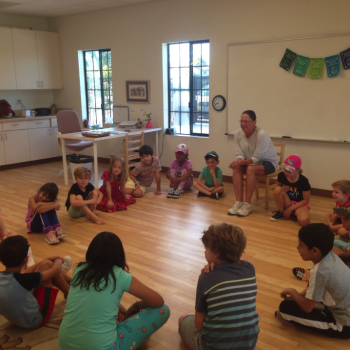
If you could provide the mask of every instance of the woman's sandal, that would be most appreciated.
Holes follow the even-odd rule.
[[[60,242],[59,240],[56,236],[54,231],[51,231],[45,234],[45,241],[50,245],[56,244]]]
[[[61,227],[57,227],[55,230],[55,234],[57,238],[57,239],[61,239],[67,237],[67,235],[63,232]]]

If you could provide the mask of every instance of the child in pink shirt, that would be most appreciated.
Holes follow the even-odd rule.
[[[176,159],[172,161],[168,170],[166,176],[170,181],[170,188],[167,197],[170,198],[180,198],[183,190],[190,190],[193,184],[192,164],[188,157],[188,147],[184,144],[179,144],[176,148],[175,153]]]

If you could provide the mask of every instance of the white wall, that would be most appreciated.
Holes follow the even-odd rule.
[[[87,49],[111,48],[113,76],[114,104],[126,105],[125,80],[151,80],[151,103],[147,105],[127,104],[136,109],[135,117],[141,116],[140,108],[153,113],[155,126],[164,127],[163,104],[162,43],[203,39],[209,39],[211,47],[210,78],[210,100],[217,94],[227,95],[227,43],[242,42],[334,34],[350,32],[349,20],[350,2],[346,0],[331,1],[327,0],[244,0],[177,0],[175,1],[156,1],[111,9],[57,18],[48,20],[49,29],[60,33],[64,89],[54,92],[55,102],[60,105],[74,108],[81,116],[81,111],[77,51]],[[329,144],[289,141],[286,148],[286,156],[296,152],[302,157],[304,173],[314,188],[331,189],[330,183],[338,179],[347,178],[350,171],[350,164],[344,160],[350,149],[348,144]],[[183,142],[189,146],[191,159],[195,170],[200,170],[204,164],[203,156],[207,151],[216,150],[220,156],[222,169],[225,176],[232,173],[226,166],[234,157],[234,143],[232,137],[226,136],[226,112],[216,112],[210,108],[210,138],[204,138],[177,136],[164,136],[164,151],[160,162],[167,167],[173,158],[173,151],[178,143]],[[257,111],[258,119],[269,118],[269,111]],[[99,151],[99,156],[106,157],[110,151],[110,145]],[[337,116],[329,115],[329,123],[336,123]],[[228,116],[238,120],[238,115]],[[339,125],[343,128],[348,125]]]
[[[17,100],[20,99],[26,108],[31,109],[41,107],[50,107],[53,102],[53,94],[52,90],[0,90],[0,99],[4,99],[8,101],[15,110],[21,109],[20,105],[17,105]],[[7,26],[23,28],[32,28],[33,30],[46,31],[48,30],[48,23],[46,18],[3,14],[0,13],[0,26]]]

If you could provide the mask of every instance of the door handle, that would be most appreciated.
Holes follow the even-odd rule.
[[[48,135],[51,135],[51,129],[48,129]]]

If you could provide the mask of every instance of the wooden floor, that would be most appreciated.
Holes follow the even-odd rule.
[[[127,211],[110,214],[98,212],[107,224],[100,226],[96,225],[85,218],[71,219],[66,212],[64,205],[68,191],[73,182],[70,175],[68,187],[64,185],[63,177],[58,175],[62,168],[62,162],[54,162],[41,165],[1,171],[0,178],[0,202],[2,209],[2,217],[8,228],[28,238],[36,262],[52,254],[70,255],[75,263],[84,261],[86,249],[94,236],[101,231],[110,231],[118,235],[123,243],[131,274],[161,294],[172,311],[169,321],[144,344],[142,349],[184,349],[177,331],[177,321],[180,315],[194,312],[196,286],[200,270],[205,265],[204,250],[200,238],[203,230],[212,224],[224,222],[240,226],[248,237],[247,249],[244,258],[255,265],[258,285],[257,308],[260,317],[260,332],[257,350],[289,349],[332,349],[349,348],[349,342],[331,339],[298,329],[281,326],[273,316],[281,300],[279,294],[284,287],[291,287],[301,290],[306,287],[306,283],[296,280],[290,270],[295,266],[312,267],[312,262],[303,263],[296,249],[299,226],[295,220],[270,222],[271,211],[275,208],[271,192],[269,212],[264,209],[264,195],[259,200],[253,199],[253,213],[247,218],[227,215],[227,211],[231,206],[234,198],[232,183],[225,183],[225,193],[219,201],[203,197],[197,198],[195,189],[183,195],[181,199],[166,199],[168,181],[162,173],[162,196],[154,196],[155,183],[145,196],[129,207]],[[28,198],[36,193],[39,187],[50,180],[59,186],[59,201],[62,209],[58,212],[59,221],[68,237],[58,245],[50,246],[45,243],[43,234],[28,234],[24,220],[27,210]],[[311,222],[323,222],[326,214],[331,212],[333,204],[331,198],[311,197]],[[123,304],[128,307],[136,298],[124,293]],[[100,163],[99,170],[100,176],[107,166]],[[60,293],[57,302],[65,304],[62,293]]]

